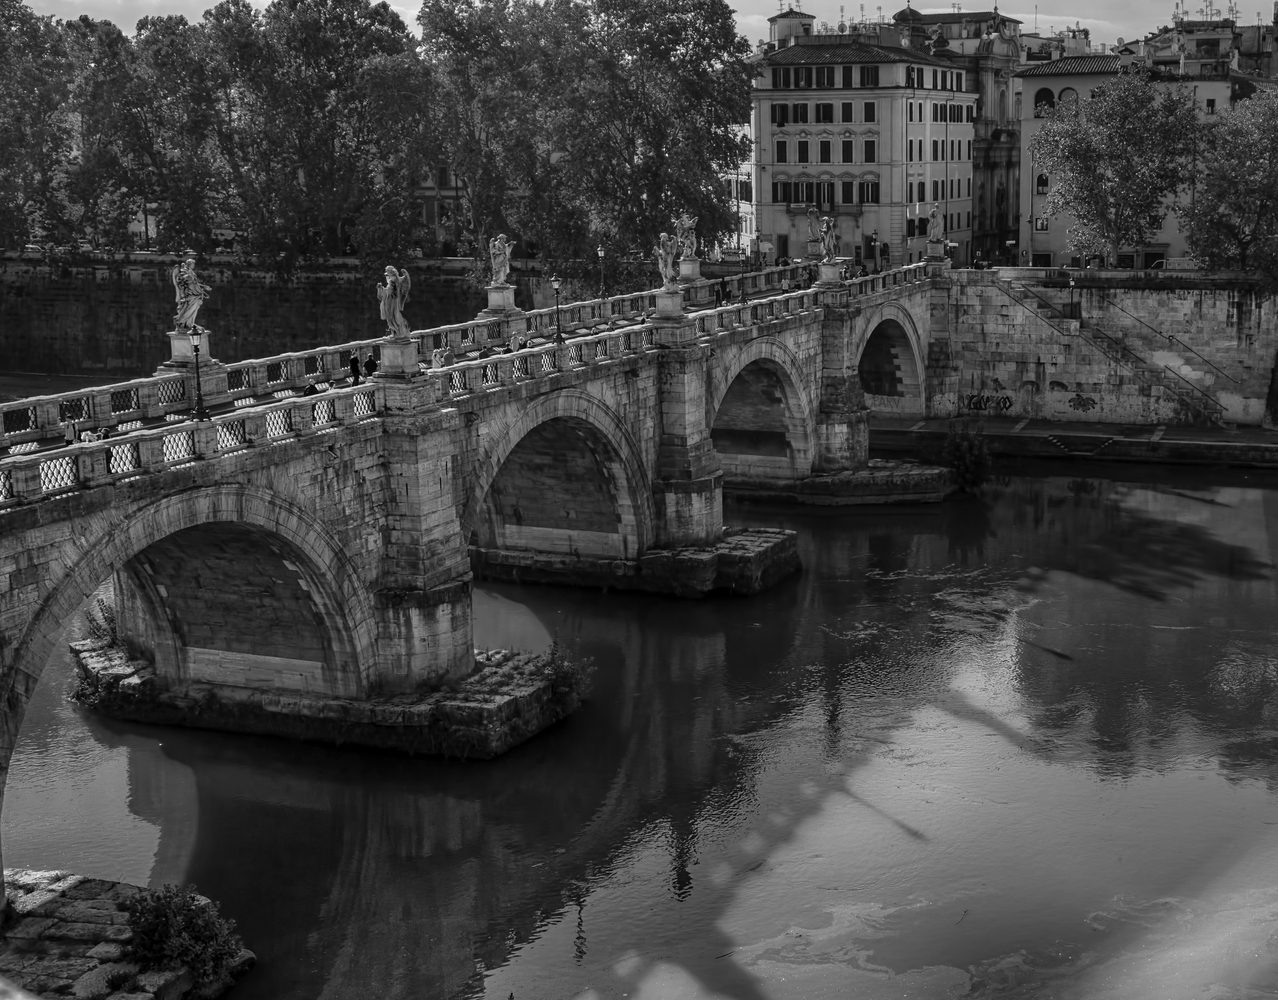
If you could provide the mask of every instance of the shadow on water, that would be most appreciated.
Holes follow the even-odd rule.
[[[1274,661],[1251,649],[1215,649],[1212,628],[1174,633],[1174,644],[1149,641],[1151,622],[1194,588],[1271,585],[1271,554],[1233,543],[1179,513],[1187,506],[1220,512],[1224,505],[1077,475],[1071,480],[1002,479],[984,497],[922,508],[849,513],[732,508],[732,523],[798,527],[805,573],[757,599],[689,602],[551,588],[494,587],[596,660],[600,668],[593,698],[577,715],[496,762],[447,762],[194,732],[105,724],[102,741],[161,733],[163,757],[191,768],[199,819],[185,877],[219,899],[263,962],[236,990],[237,998],[466,997],[482,993],[486,974],[564,921],[575,926],[574,962],[594,954],[583,904],[622,869],[640,841],[666,844],[668,894],[684,915],[677,930],[634,924],[636,961],[611,966],[608,988],[632,993],[654,966],[646,937],[696,939],[698,957],[680,957],[680,965],[708,991],[745,1000],[765,995],[752,973],[725,958],[737,945],[721,927],[743,884],[835,794],[850,798],[915,842],[926,843],[932,833],[849,783],[867,745],[883,741],[930,703],[1044,759],[1116,774],[1157,761],[1191,723],[1216,737],[1207,748],[1230,768],[1274,774],[1274,743],[1238,741],[1238,726],[1276,722]],[[1028,735],[949,687],[958,648],[1001,643],[1007,635],[1033,728]],[[1113,585],[1127,620],[1104,621],[1091,641],[1030,617],[1062,575]],[[819,722],[805,794],[759,818],[758,791],[773,746],[813,708]],[[697,867],[705,828],[750,828],[732,852],[731,876],[715,881]],[[130,784],[145,785],[158,757],[135,752],[130,759]],[[1175,613],[1193,624],[1191,605]],[[1278,527],[1266,498],[1266,524]]]

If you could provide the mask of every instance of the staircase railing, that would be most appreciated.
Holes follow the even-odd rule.
[[[1213,369],[1218,373],[1238,385],[1241,380],[1235,378],[1205,357],[1190,345],[1174,335],[1167,334],[1138,317],[1104,294],[1100,294],[1100,298],[1152,332],[1167,339],[1169,343],[1177,343]]]

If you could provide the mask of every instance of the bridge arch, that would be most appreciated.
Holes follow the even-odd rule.
[[[535,399],[491,435],[483,446],[461,520],[462,538],[483,548],[547,551],[592,558],[635,559],[653,544],[655,516],[650,480],[634,438],[618,414],[598,398],[578,390],[564,390]]]
[[[815,434],[815,413],[803,386],[809,382],[796,352],[776,337],[761,337],[720,352],[718,363],[711,368],[706,403],[706,422],[727,480],[760,479],[793,481],[811,475]]]
[[[156,656],[172,655],[176,640],[181,663],[156,664],[161,673],[194,680],[213,654],[226,653],[228,671],[270,645],[246,634],[218,645],[196,646],[181,639],[207,641],[214,631],[209,620],[186,620],[189,631],[173,625],[186,612],[221,613],[242,608],[239,625],[250,627],[261,618],[243,578],[236,577],[229,592],[218,589],[216,559],[232,561],[221,569],[242,569],[234,560],[251,551],[260,568],[274,572],[272,596],[256,604],[277,616],[280,633],[287,633],[295,652],[309,649],[306,637],[295,634],[298,622],[311,624],[315,648],[326,647],[322,661],[305,661],[298,657],[257,657],[253,669],[265,669],[286,658],[304,674],[307,662],[314,668],[309,689],[303,678],[289,675],[281,686],[296,690],[312,689],[337,694],[359,694],[364,676],[375,666],[376,629],[372,599],[346,554],[321,521],[277,493],[240,484],[225,484],[183,491],[129,510],[72,543],[75,548],[49,559],[46,572],[52,577],[36,611],[16,643],[0,689],[4,720],[3,758],[11,752],[29,699],[62,629],[104,581],[115,576],[137,604],[122,615],[146,611],[167,615],[147,637],[161,643]],[[183,576],[163,575],[165,568],[181,570]],[[232,621],[222,634],[230,636],[238,624]],[[272,687],[257,677],[253,686]]]
[[[883,304],[869,316],[863,327],[867,332],[857,356],[857,370],[868,408],[873,412],[923,416],[926,409],[924,352],[917,325],[909,310],[894,302]]]

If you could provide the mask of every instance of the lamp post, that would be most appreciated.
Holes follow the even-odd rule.
[[[756,227],[755,233],[756,257],[756,270],[762,270],[762,253],[761,249],[762,235],[761,228]]]
[[[550,280],[555,293],[556,306],[555,307],[556,331],[554,339],[561,342],[563,338],[560,323],[560,291],[562,280],[555,274]]]
[[[203,399],[199,365],[200,361],[200,352],[203,334],[198,327],[192,327],[189,335],[193,350],[195,361],[196,405],[194,412],[194,418],[198,421],[209,420],[209,414],[205,407]]]
[[[1081,317],[1075,310],[1075,292],[1076,282],[1075,278],[1072,274],[1069,279],[1070,297],[1070,313],[1069,318],[1074,319],[1081,319]]]
[[[597,254],[599,262],[600,275],[599,292],[599,297],[602,301],[604,297],[604,272],[603,268],[605,255],[605,248],[601,243],[597,248]]]
[[[878,235],[877,228],[872,231],[871,238],[871,247],[872,261],[874,265],[873,273],[879,273]]]

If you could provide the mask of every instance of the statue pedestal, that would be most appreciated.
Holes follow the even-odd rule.
[[[808,239],[806,242],[806,254],[808,258],[819,259],[824,256],[822,241],[819,239]]]
[[[839,286],[842,282],[840,265],[834,262],[823,262],[818,264],[818,278],[814,287],[830,288]]]
[[[415,377],[421,373],[418,362],[418,343],[411,340],[385,339],[380,344],[380,360],[374,378],[401,379]]]
[[[941,261],[946,259],[945,247],[946,245],[943,239],[937,240],[929,239],[926,244],[927,248],[927,254],[926,259],[929,261]]]
[[[682,283],[688,283],[701,280],[701,272],[700,270],[701,260],[695,257],[684,257],[679,259],[679,271],[678,280]]]
[[[171,331],[166,334],[170,340],[171,358],[160,366],[160,372],[193,368],[195,361],[190,331]],[[202,335],[200,365],[221,365],[211,354],[211,335],[206,329]]]
[[[489,285],[486,290],[488,295],[488,304],[485,314],[517,312],[514,299],[515,286],[503,283],[499,285]]]
[[[682,317],[683,313],[683,293],[680,289],[669,290],[662,288],[656,292],[656,315],[663,318]]]

